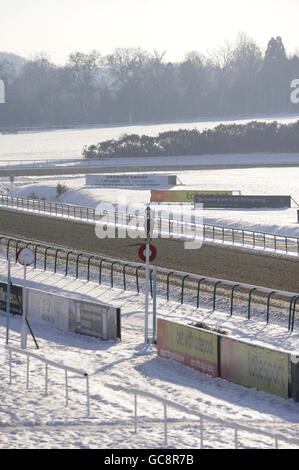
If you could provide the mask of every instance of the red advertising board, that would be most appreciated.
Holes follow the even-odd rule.
[[[216,377],[218,376],[218,368],[217,364],[218,352],[218,340],[217,335],[194,327],[179,324],[158,318],[157,325],[157,337],[158,355],[162,357],[175,360],[206,374]]]
[[[152,190],[151,193],[151,202],[173,202],[174,200],[174,198],[173,191],[168,191]]]

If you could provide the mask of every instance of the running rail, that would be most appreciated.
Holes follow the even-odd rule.
[[[163,418],[164,424],[164,443],[166,447],[168,444],[167,413],[167,407],[170,407],[187,414],[195,416],[200,419],[200,434],[201,450],[203,447],[203,440],[204,422],[212,422],[227,428],[232,428],[234,431],[234,448],[238,449],[238,439],[239,431],[249,432],[251,434],[259,434],[273,439],[275,448],[278,449],[279,445],[279,441],[282,441],[299,446],[299,439],[287,438],[282,434],[276,433],[272,433],[255,428],[246,426],[232,421],[228,422],[228,421],[203,414],[171,401],[160,397],[152,393],[140,389],[130,388],[126,388],[119,385],[110,384],[106,383],[105,386],[110,389],[116,392],[122,392],[134,395],[134,432],[137,433],[138,427],[137,398],[139,395],[159,402],[163,404],[164,414]]]
[[[15,260],[17,251],[22,247],[31,247],[35,257],[33,267],[37,268],[38,261],[42,263],[44,272],[49,269],[49,251],[52,251],[52,258],[55,259],[53,271],[57,272],[59,262],[60,260],[60,268],[64,270],[64,275],[69,277],[70,273],[71,256],[73,259],[73,275],[77,280],[79,277],[79,266],[87,267],[86,280],[91,281],[90,270],[92,261],[96,269],[98,285],[102,284],[102,275],[104,262],[110,273],[110,287],[114,286],[114,266],[117,265],[122,272],[123,289],[126,290],[127,286],[126,278],[127,272],[127,268],[131,267],[135,274],[136,293],[140,293],[139,272],[141,269],[145,272],[145,264],[104,257],[90,253],[79,252],[58,247],[47,245],[32,241],[18,239],[5,236],[0,234],[0,248],[4,245],[4,255],[7,260],[13,256]],[[244,288],[248,293],[248,299],[247,318],[251,319],[251,314],[252,294],[258,292],[266,294],[266,306],[267,310],[266,315],[266,322],[270,323],[270,313],[271,299],[274,294],[281,297],[285,297],[289,303],[288,310],[288,329],[293,332],[296,318],[296,308],[299,297],[299,293],[280,290],[275,290],[265,287],[199,275],[150,265],[150,282],[151,294],[153,294],[152,275],[155,269],[157,274],[166,276],[166,291],[167,301],[170,301],[170,280],[171,276],[176,276],[182,286],[176,288],[180,290],[181,305],[184,303],[185,280],[188,278],[196,282],[197,287],[196,305],[199,309],[201,288],[203,282],[207,282],[213,285],[212,301],[213,303],[213,311],[215,311],[217,306],[217,289],[219,285],[230,287],[230,301],[229,314],[233,315],[235,289]]]
[[[63,365],[63,364],[55,362],[49,359],[32,352],[24,349],[20,349],[9,345],[4,345],[4,349],[9,352],[9,374],[10,384],[12,384],[12,353],[25,356],[27,357],[26,385],[26,389],[29,389],[30,360],[32,358],[39,360],[45,364],[45,396],[48,392],[48,370],[49,366],[56,368],[61,369],[65,371],[65,386],[66,406],[68,406],[69,399],[68,390],[68,372],[81,376],[85,377],[86,381],[87,412],[88,417],[90,414],[90,409],[89,386],[89,376],[86,372],[79,369]]]
[[[197,239],[209,243],[215,243],[225,245],[290,256],[299,256],[299,237],[285,235],[275,234],[269,232],[257,231],[235,227],[230,227],[208,224],[200,224],[193,222],[181,220],[173,214],[170,214],[168,218],[165,216],[156,216],[153,237],[174,238],[188,241]],[[141,236],[144,238],[144,216],[139,214],[119,211],[99,210],[85,206],[73,205],[43,200],[0,195],[0,206],[6,209],[22,211],[42,215],[59,217],[78,220],[83,222],[107,224],[116,228],[130,227],[134,229],[133,222],[135,222],[135,230],[139,231]]]

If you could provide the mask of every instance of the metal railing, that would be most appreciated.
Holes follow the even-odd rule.
[[[207,243],[214,243],[284,255],[295,256],[299,256],[299,237],[277,234],[234,227],[228,227],[203,223],[201,224],[178,219],[174,214],[170,213],[168,217],[164,216],[160,216],[158,211],[155,217],[153,237],[172,238],[186,240],[195,239],[199,233],[199,239]],[[0,206],[8,208],[58,217],[69,218],[94,223],[112,224],[116,228],[127,227],[130,223],[130,229],[134,229],[140,232],[140,236],[143,236],[144,228],[144,216],[139,214],[119,211],[99,210],[85,206],[73,205],[43,200],[17,197],[4,195],[0,195]]]
[[[283,442],[299,446],[299,439],[290,438],[278,433],[271,433],[254,427],[254,424],[249,427],[232,421],[233,420],[228,421],[203,414],[189,409],[179,404],[157,396],[155,394],[138,389],[131,388],[131,389],[123,387],[119,385],[114,385],[105,383],[106,387],[117,392],[122,392],[134,395],[134,431],[137,435],[138,427],[138,414],[137,397],[142,396],[162,403],[163,407],[164,437],[164,445],[168,446],[168,423],[167,410],[169,406],[183,413],[194,416],[199,419],[200,447],[202,450],[204,447],[204,424],[208,423],[208,422],[222,426],[227,429],[231,428],[234,432],[233,445],[235,449],[240,448],[239,441],[240,432],[244,431],[251,434],[251,435],[256,434],[271,438],[275,449],[279,449],[279,442]]]
[[[21,247],[31,247],[34,253],[34,260],[33,267],[42,269],[45,271],[50,270],[55,273],[59,272],[67,276],[71,275],[77,279],[82,278],[82,270],[85,281],[96,281],[99,285],[103,284],[104,271],[111,287],[115,286],[115,273],[118,272],[118,286],[124,290],[128,289],[128,281],[133,282],[137,293],[141,290],[140,284],[141,272],[145,277],[145,264],[126,261],[62,248],[0,235],[0,252],[6,259],[14,257]],[[172,281],[179,296],[181,304],[185,303],[185,294],[187,281],[195,299],[195,305],[199,309],[203,283],[211,292],[212,312],[216,311],[219,298],[219,287],[226,288],[229,298],[228,313],[232,316],[234,311],[235,303],[235,294],[237,290],[243,290],[243,295],[247,300],[247,319],[252,318],[253,293],[263,295],[258,302],[263,304],[265,309],[265,322],[270,324],[271,301],[274,295],[278,298],[283,298],[287,303],[286,319],[289,331],[293,331],[296,321],[296,315],[299,297],[299,293],[271,289],[264,287],[209,277],[150,265],[150,292],[153,297],[153,273],[155,269],[160,289],[159,295],[161,295],[161,287],[168,302],[172,300],[170,289]]]
[[[93,159],[77,158],[72,159],[59,159],[37,160],[7,160],[9,161],[1,160],[0,163],[0,170],[10,169],[35,168],[53,168],[63,166],[69,167],[70,166],[82,166],[86,167],[95,166],[103,166],[105,159]]]
[[[12,196],[0,195],[0,204],[2,207],[42,214],[54,216],[60,216],[82,220],[95,222],[97,220],[96,215],[96,209],[84,206],[72,205],[37,199],[23,198]]]
[[[20,349],[9,345],[4,345],[5,350],[9,352],[9,383],[12,384],[12,353],[25,356],[27,357],[26,384],[26,388],[28,391],[29,387],[30,363],[30,358],[33,358],[44,363],[45,365],[45,395],[49,394],[48,393],[48,374],[49,366],[56,368],[61,369],[65,371],[65,399],[66,401],[65,406],[68,406],[69,399],[68,388],[68,372],[81,376],[85,377],[86,381],[87,414],[89,417],[90,413],[89,385],[89,374],[81,370],[58,363],[41,356],[37,354],[24,349]]]

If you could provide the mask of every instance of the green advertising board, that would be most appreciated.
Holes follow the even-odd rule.
[[[163,319],[158,319],[157,326],[157,336],[158,354],[163,357],[175,360],[209,375],[218,376],[218,340],[217,335],[194,327],[171,322]]]
[[[289,356],[287,353],[278,351],[223,337],[221,339],[221,377],[232,382],[255,388],[285,398],[289,398]]]

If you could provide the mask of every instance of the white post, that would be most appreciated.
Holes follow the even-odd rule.
[[[108,321],[108,312],[102,314],[102,326],[103,336],[103,340],[107,340],[108,338],[108,331],[107,327]]]
[[[23,298],[23,311],[22,320],[21,339],[21,349],[26,349],[27,343],[27,334],[26,315],[26,262],[24,265],[24,279]]]
[[[165,442],[165,446],[167,446],[167,417],[167,405],[164,401],[164,426]]]
[[[157,307],[157,280],[156,269],[153,269],[153,336],[152,342],[153,344],[155,343],[156,331],[156,325]]]
[[[65,381],[66,397],[66,406],[68,406],[68,377],[67,370],[65,370]]]
[[[200,420],[200,437],[201,447],[199,448],[203,449],[203,417],[201,417]]]
[[[147,344],[148,340],[148,325],[149,305],[149,266],[150,250],[149,243],[147,240],[146,247],[146,268],[145,289],[145,341]]]
[[[235,449],[239,448],[238,447],[238,428],[236,425],[235,430]]]
[[[135,391],[134,404],[134,421],[135,435],[137,432],[137,394]]]
[[[46,362],[45,371],[45,395],[49,394],[48,393],[48,365]]]
[[[29,387],[29,373],[30,359],[28,354],[27,359],[27,367],[26,382],[26,388],[28,391]]]
[[[87,415],[90,416],[90,407],[89,390],[89,377],[90,376],[86,375],[86,385],[87,401]]]
[[[145,342],[148,343],[148,326],[149,304],[149,283],[150,269],[149,265],[150,261],[150,243],[153,230],[153,224],[151,220],[151,212],[150,207],[151,206],[147,205],[144,218],[144,228],[146,243],[146,257],[145,255],[146,261],[146,267],[145,290]]]
[[[12,384],[12,354],[10,350],[9,353],[9,368],[10,380],[10,384]]]

